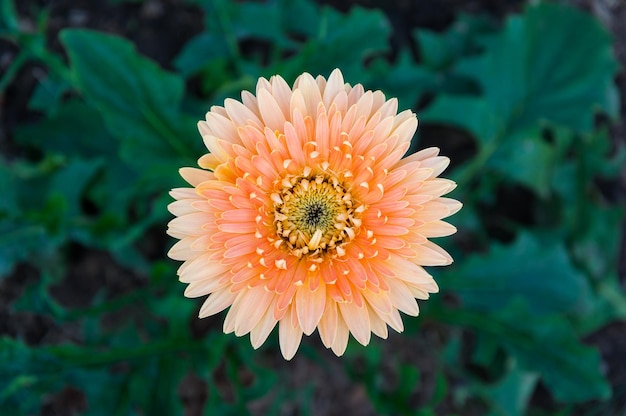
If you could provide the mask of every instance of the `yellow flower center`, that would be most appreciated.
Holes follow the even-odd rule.
[[[279,239],[275,241],[277,246],[285,244],[289,252],[299,257],[307,254],[314,258],[326,253],[332,256],[343,256],[345,252],[344,245],[354,238],[362,221],[357,217],[364,211],[364,206],[356,206],[350,192],[344,188],[336,178],[318,175],[313,177],[296,176],[282,180],[279,190],[271,195],[274,206],[274,222]]]

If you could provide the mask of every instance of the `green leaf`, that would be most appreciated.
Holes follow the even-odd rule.
[[[19,33],[19,25],[17,12],[16,12],[13,0],[0,0],[0,36],[10,36],[15,35]]]
[[[18,181],[15,174],[11,168],[0,159],[0,195],[3,195],[0,199],[0,219],[4,216],[13,216],[19,213],[18,198]]]
[[[541,197],[547,197],[549,193],[556,159],[556,153],[554,147],[544,140],[541,136],[541,132],[536,129],[521,131],[516,133],[498,147],[491,158],[487,162],[487,166],[499,172],[505,177],[536,191]]]
[[[119,144],[106,129],[101,116],[97,111],[78,99],[71,99],[64,102],[55,113],[35,123],[17,126],[15,133],[15,138],[18,143],[51,152],[58,153],[68,156],[78,156],[86,158],[117,158]]]
[[[557,401],[565,403],[578,403],[596,399],[604,400],[610,397],[611,389],[601,371],[600,356],[597,350],[583,344],[579,341],[571,324],[560,315],[538,316],[522,302],[516,302],[505,308],[494,312],[482,313],[470,309],[454,310],[440,308],[434,313],[440,321],[455,325],[461,325],[494,338],[517,362],[521,371],[538,373],[547,387]]]
[[[445,94],[438,96],[430,106],[420,113],[420,120],[429,123],[445,124],[457,127],[467,131],[473,135],[476,140],[484,146],[494,143],[504,130],[504,126],[501,119],[488,102],[484,98],[469,96],[456,96]]]
[[[589,310],[590,288],[584,275],[574,267],[562,242],[544,238],[523,231],[514,242],[507,246],[494,245],[487,253],[473,255],[451,271],[447,272],[442,284],[458,293],[466,307],[495,312],[506,306],[515,299],[523,299],[529,306],[532,313],[539,315],[553,313],[583,313]]]
[[[204,32],[196,36],[186,43],[179,55],[175,59],[174,64],[181,74],[186,77],[192,75],[205,68],[209,69],[217,60],[222,60],[228,57],[230,53],[227,42],[222,35],[208,32]]]
[[[495,27],[495,22],[487,17],[461,14],[457,20],[448,29],[441,33],[436,32],[425,29],[414,30],[413,35],[419,46],[419,50],[420,62],[429,69],[440,70],[446,70],[455,63],[460,58],[467,55],[475,53],[480,49],[479,42],[481,35],[492,33]]]
[[[483,41],[485,49],[482,54],[469,56],[457,63],[454,73],[475,81],[481,88],[482,94],[474,97],[446,94],[439,95],[421,116],[422,121],[452,125],[466,130],[473,135],[479,145],[478,154],[469,164],[460,181],[462,185],[479,176],[487,168],[528,187],[544,197],[548,195],[550,178],[555,161],[553,145],[544,141],[539,134],[527,134],[541,131],[548,123],[581,133],[592,131],[595,114],[599,111],[615,117],[617,113],[617,91],[613,80],[617,68],[609,36],[600,24],[584,13],[560,4],[542,3],[528,8],[523,15],[509,18],[501,32],[490,36]],[[577,38],[577,33],[586,33],[575,48],[571,48],[571,39]]]
[[[65,213],[68,219],[72,219],[80,215],[82,211],[81,206],[81,199],[87,185],[103,164],[98,161],[74,159],[66,166],[58,172],[51,178],[50,187],[50,195],[59,195],[65,202],[67,209]]]
[[[366,80],[362,81],[366,84],[368,88],[382,90],[388,98],[394,97],[398,99],[399,109],[416,108],[419,101],[426,92],[435,91],[440,85],[439,79],[436,74],[424,67],[414,63],[408,52],[400,54],[397,61],[390,65],[385,59],[378,59],[373,62],[368,69]]]
[[[505,336],[503,340],[506,347],[519,361],[522,368],[538,372],[544,380],[547,387],[558,401],[575,403],[595,399],[607,399],[610,395],[610,386],[601,372],[600,357],[598,351],[579,342],[572,327],[561,317],[534,317],[529,313],[524,312],[525,308],[513,307],[502,312],[502,321],[512,323],[518,328],[516,336]],[[523,328],[517,323],[521,320],[525,321]]]
[[[3,363],[2,376],[0,379],[0,411],[4,414],[25,414],[34,413],[38,410],[39,402],[38,391],[43,393],[39,387],[40,377],[20,368],[24,364],[28,365],[31,361],[32,355],[29,348],[22,342],[5,337],[0,338],[0,359]]]
[[[36,252],[38,257],[42,257],[42,252],[49,251],[53,243],[48,237],[45,228],[38,224],[34,224],[21,221],[0,220],[0,234],[2,237],[0,240],[0,278],[6,276],[18,262],[29,260]]]
[[[128,164],[139,166],[143,169],[152,169],[150,176],[163,175],[163,181],[173,176],[172,171],[175,167],[193,163],[199,153],[200,140],[180,134],[186,127],[181,125],[179,107],[184,88],[182,77],[163,70],[155,63],[139,54],[130,42],[118,37],[88,30],[76,29],[66,29],[61,33],[60,38],[69,55],[73,77],[87,102],[100,112],[110,132],[121,141],[121,155]]]
[[[327,75],[335,68],[340,68],[347,80],[354,79],[358,80],[363,75],[365,60],[370,57],[383,53],[388,49],[388,39],[390,32],[390,25],[382,12],[378,10],[366,10],[355,6],[348,15],[343,15],[329,8],[325,8],[321,14],[316,38],[309,40],[300,50],[297,55],[282,64],[277,65],[273,70],[281,74],[287,79],[293,79],[303,71],[307,71],[314,75],[320,74]]]
[[[49,255],[67,236],[67,228],[76,224],[82,215],[82,203],[86,186],[101,167],[101,162],[76,159],[68,162],[58,158],[52,161],[45,160],[36,166],[15,164],[10,168],[0,164],[0,170],[8,170],[9,174],[0,178],[0,190],[4,191],[6,208],[0,205],[0,262],[0,276],[8,273],[16,263],[30,259],[33,264]]]
[[[82,214],[82,205],[85,189],[102,165],[101,161],[74,159],[69,162],[65,161],[53,171],[38,177],[30,179],[23,178],[21,187],[29,186],[27,189],[21,189],[20,200],[27,218],[34,222],[44,225],[50,233],[57,235],[62,235],[66,227],[70,226],[72,222],[76,222]]]
[[[590,206],[590,215],[583,218],[576,218],[580,221],[585,221],[585,227],[572,244],[572,253],[574,258],[587,266],[590,275],[598,281],[605,279],[612,274],[615,274],[618,268],[620,245],[620,240],[623,234],[621,226],[626,215],[623,208],[618,206],[612,207],[596,207]]]
[[[83,164],[101,168],[96,177],[85,190],[85,197],[95,204],[102,213],[98,221],[108,221],[112,215],[122,222],[127,215],[126,211],[130,201],[135,196],[141,196],[138,189],[141,185],[138,180],[141,167],[127,164],[120,160],[120,141],[107,131],[105,124],[97,110],[90,107],[85,103],[75,98],[66,101],[60,105],[57,111],[36,123],[18,126],[15,132],[15,139],[20,144],[45,151],[49,155],[62,155],[63,164],[67,158],[79,158]],[[50,189],[47,181],[43,187],[46,191]],[[73,188],[70,180],[69,189]]]
[[[98,404],[97,409],[90,409],[90,413],[106,415],[115,414],[130,414],[142,409],[148,414],[158,414],[157,406],[162,406],[167,414],[179,414],[181,409],[175,393],[175,386],[188,366],[180,365],[179,351],[186,349],[199,351],[198,344],[188,345],[163,342],[153,342],[105,350],[101,344],[98,348],[70,345],[29,347],[19,341],[6,338],[0,338],[0,358],[3,363],[3,376],[0,380],[0,410],[7,414],[35,414],[41,404],[41,397],[68,385],[81,389],[87,396],[88,402]],[[112,372],[109,365],[123,362],[122,368]],[[132,383],[138,387],[132,390]],[[28,386],[20,390],[18,386]]]
[[[287,36],[283,27],[283,10],[274,2],[262,3],[244,2],[240,2],[237,7],[236,14],[233,18],[233,27],[234,35],[240,39],[254,39],[267,41],[280,48],[291,48],[297,45],[294,41]]]
[[[526,414],[526,410],[530,397],[536,386],[539,376],[535,373],[522,371],[518,369],[513,369],[506,374],[498,383],[483,389],[482,393],[490,404],[492,410],[491,415],[508,416],[522,416]]]
[[[17,300],[12,306],[12,310],[19,312],[25,312],[53,318],[61,318],[65,316],[66,312],[64,308],[51,296],[48,289],[54,278],[55,277],[44,270],[39,281],[26,287]]]
[[[568,126],[577,131],[584,132],[592,129],[595,110],[603,111],[613,117],[617,115],[617,91],[613,80],[617,66],[612,50],[611,38],[598,22],[587,14],[571,7],[553,3],[542,3],[528,7],[524,15],[509,18],[502,33],[492,38],[482,56],[470,59],[458,65],[459,72],[476,79],[483,89],[484,94],[492,109],[504,119],[512,132],[531,127],[543,119]],[[576,47],[572,49],[572,39],[577,39]]]
[[[286,32],[292,34],[308,37],[314,37],[319,24],[320,12],[319,5],[314,2],[306,0],[279,0],[279,4],[277,8],[282,12],[281,20]],[[297,19],[293,18],[297,15]]]
[[[29,101],[28,105],[29,109],[40,111],[47,113],[53,113],[57,111],[64,95],[71,87],[68,81],[54,75],[49,75],[41,80],[37,85]]]

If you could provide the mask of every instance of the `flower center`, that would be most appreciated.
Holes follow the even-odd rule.
[[[343,187],[336,178],[320,175],[313,177],[294,176],[290,178],[283,179],[277,192],[273,193],[271,197],[274,204],[274,220],[277,234],[280,239],[275,241],[276,247],[285,243],[289,252],[299,257],[307,254],[311,257],[317,257],[325,253],[335,256],[343,256],[345,252],[344,245],[354,238],[362,221],[357,217],[365,210],[363,206],[355,207],[354,201],[350,192]]]

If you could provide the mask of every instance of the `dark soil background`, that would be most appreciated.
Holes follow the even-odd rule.
[[[49,44],[54,51],[63,52],[56,35],[64,27],[86,27],[121,35],[133,41],[141,52],[168,68],[186,41],[203,29],[203,19],[201,11],[181,0],[148,0],[141,2],[114,2],[102,0],[17,0],[16,5],[21,18],[20,24],[26,29],[35,27],[34,12],[46,6],[50,12]],[[441,30],[447,27],[459,13],[486,13],[499,18],[522,9],[526,2],[518,0],[441,0],[437,1],[381,0],[341,1],[320,1],[345,12],[354,5],[379,8],[386,13],[393,26],[392,44],[397,47],[412,43],[410,33],[416,27]],[[65,280],[51,291],[60,304],[73,307],[88,305],[98,288],[105,283],[115,297],[147,283],[144,279],[117,265],[107,253],[72,246],[68,255],[74,260]],[[295,388],[312,382],[315,390],[316,415],[375,414],[363,386],[353,382],[341,368],[321,368],[306,360],[294,360],[289,381]],[[8,306],[20,296],[24,288],[39,277],[37,271],[23,264],[0,283],[0,335],[23,339],[33,345],[75,341],[79,328],[59,327],[50,319],[42,315],[12,312]],[[34,62],[22,70],[0,99],[0,152],[9,159],[20,152],[12,143],[13,127],[38,117],[27,109],[27,102],[37,82],[46,72]],[[423,397],[430,397],[434,388],[433,351],[446,337],[441,328],[425,324],[423,336],[418,339],[406,340],[392,334],[386,348],[411,357],[420,369]],[[626,2],[615,0],[570,0],[569,2],[594,14],[614,34],[616,55],[623,67],[617,78],[622,104],[626,101]],[[616,322],[589,336],[586,342],[599,347],[609,379],[615,391],[626,392],[626,322]],[[69,415],[86,410],[85,398],[79,390],[67,389],[55,396],[43,398],[42,415]],[[206,385],[199,379],[191,375],[183,380],[178,391],[188,415],[201,414],[202,405],[206,399]],[[626,168],[619,180],[603,186],[607,199],[626,204]],[[162,257],[169,242],[162,230],[154,230],[153,244],[143,249],[149,257]],[[612,128],[613,141],[626,144],[626,105],[621,108],[621,121]],[[6,69],[15,53],[15,46],[0,41],[0,73]],[[549,411],[555,409],[548,394],[540,389],[533,398],[534,404]],[[263,414],[273,397],[268,397],[248,405],[252,414]],[[619,275],[626,288],[626,247],[622,237]],[[199,335],[211,327],[221,327],[221,323],[208,319],[192,324]],[[449,399],[437,410],[442,414],[458,411]],[[465,414],[481,414],[481,406],[471,404],[464,406]],[[616,397],[614,410],[626,407],[626,397]],[[587,414],[594,411],[592,404],[574,410],[579,414]],[[283,414],[298,414],[298,410],[286,404]],[[229,384],[224,380],[223,393],[228,394]],[[382,375],[393,383],[394,374]],[[424,132],[424,141],[429,142],[428,132]],[[276,361],[277,368],[285,364]]]

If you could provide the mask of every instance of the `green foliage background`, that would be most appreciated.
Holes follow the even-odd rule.
[[[381,10],[354,7],[346,14],[308,0],[255,2],[190,1],[202,10],[206,29],[188,41],[167,71],[139,52],[127,38],[86,29],[64,29],[58,37],[67,56],[52,51],[46,39],[48,12],[40,9],[37,29],[23,30],[11,0],[1,0],[0,36],[19,47],[9,69],[0,77],[0,91],[5,90],[27,63],[37,62],[48,70],[29,98],[29,109],[39,114],[36,121],[17,125],[12,133],[15,151],[0,157],[0,277],[18,279],[24,263],[38,272],[8,309],[15,317],[25,313],[44,316],[57,326],[73,328],[74,337],[58,343],[28,344],[18,337],[0,337],[0,414],[38,414],[47,400],[70,386],[86,395],[85,415],[182,414],[184,405],[176,391],[190,372],[205,382],[207,397],[203,414],[254,414],[253,401],[266,403],[260,414],[289,414],[287,409],[298,409],[300,414],[317,414],[315,379],[294,388],[289,381],[298,361],[330,371],[339,370],[367,393],[365,399],[378,414],[474,414],[507,415],[577,414],[592,407],[604,414],[624,405],[626,386],[610,386],[597,349],[584,339],[609,324],[626,320],[626,299],[616,271],[624,209],[609,201],[597,184],[614,180],[624,165],[624,148],[612,146],[607,127],[618,117],[619,104],[614,78],[618,68],[607,31],[586,13],[554,2],[534,4],[500,22],[481,16],[462,15],[443,33],[418,28],[412,33],[419,59],[405,45],[390,59],[392,26]],[[421,125],[412,151],[420,147],[423,128],[440,130],[442,153],[455,157],[455,150],[468,148],[446,175],[460,184],[452,196],[466,205],[451,221],[460,233],[442,242],[455,256],[455,265],[434,272],[442,292],[421,305],[421,317],[405,319],[406,333],[364,348],[353,342],[340,360],[327,353],[315,336],[307,340],[291,364],[279,359],[276,334],[257,352],[246,339],[223,335],[218,321],[199,334],[191,324],[200,305],[182,296],[184,286],[176,281],[176,263],[165,257],[168,190],[182,184],[176,169],[192,165],[204,151],[195,124],[211,106],[254,87],[257,77],[280,74],[290,82],[303,71],[327,76],[334,67],[342,68],[346,81],[399,97],[400,107],[415,109]],[[105,252],[114,270],[139,277],[128,291],[117,291],[104,283],[86,306],[67,305],[52,294],[72,270],[76,248]],[[424,360],[405,351],[425,334],[436,334],[437,343],[422,343],[429,351],[426,364],[433,377],[424,379]],[[156,238],[159,256],[149,255],[145,245]],[[250,49],[241,46],[252,40],[262,46]]]

